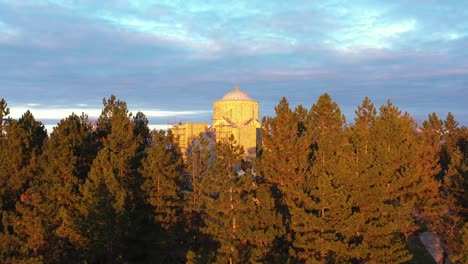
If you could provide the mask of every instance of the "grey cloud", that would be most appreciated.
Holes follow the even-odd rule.
[[[82,103],[92,107],[100,107],[102,98],[114,95],[143,111],[147,109],[182,110],[187,106],[192,110],[210,110],[213,102],[237,85],[259,101],[261,115],[272,115],[274,107],[282,96],[287,96],[293,106],[301,104],[309,108],[321,93],[329,92],[348,116],[348,121],[352,120],[353,112],[365,96],[369,96],[377,106],[390,99],[403,110],[422,118],[432,111],[443,113],[451,111],[466,124],[468,120],[464,99],[468,96],[468,74],[462,69],[468,69],[468,40],[465,36],[453,41],[431,40],[420,36],[432,28],[437,35],[451,28],[466,32],[466,25],[448,26],[453,23],[463,24],[463,10],[441,23],[437,23],[447,12],[436,14],[436,10],[424,8],[411,11],[397,3],[387,6],[382,19],[392,21],[415,17],[417,28],[392,40],[392,49],[382,49],[357,47],[346,50],[336,48],[329,40],[337,30],[342,30],[348,24],[346,13],[332,14],[340,5],[302,7],[292,4],[279,8],[270,3],[260,8],[251,5],[231,7],[223,12],[237,12],[243,8],[249,8],[249,12],[226,17],[213,6],[198,7],[188,4],[187,11],[177,9],[171,2],[143,8],[130,7],[117,3],[116,15],[139,16],[143,19],[154,19],[158,15],[167,23],[180,22],[187,31],[207,38],[214,44],[201,50],[184,42],[119,27],[96,17],[96,11],[78,15],[74,12],[87,6],[72,7],[49,5],[15,7],[9,4],[0,4],[0,16],[6,24],[17,27],[21,34],[12,42],[0,45],[0,74],[0,97],[5,97],[7,101],[58,104]],[[210,113],[201,115],[180,117],[188,121],[210,121]],[[167,118],[153,118],[152,122],[167,123]],[[298,41],[289,44],[287,38]],[[340,16],[344,21],[336,21]],[[380,8],[376,5],[368,8]],[[98,10],[106,9],[102,5]]]

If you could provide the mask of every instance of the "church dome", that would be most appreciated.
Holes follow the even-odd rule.
[[[253,99],[251,98],[245,93],[239,90],[238,86],[236,86],[235,90],[231,91],[224,95],[224,97],[220,100],[222,101],[226,101],[230,100],[237,101],[253,101]]]

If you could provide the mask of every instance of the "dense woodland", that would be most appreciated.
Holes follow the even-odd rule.
[[[139,111],[135,116],[128,111],[126,104],[113,96],[103,100],[102,113],[96,122],[91,122],[86,114],[73,114],[59,122],[50,135],[28,110],[19,120],[10,118],[6,100],[0,100],[0,263],[309,263],[411,263],[413,256],[409,244],[419,232],[434,231],[441,237],[448,258],[457,263],[468,263],[467,185],[468,167],[468,128],[459,125],[451,113],[441,120],[435,113],[419,125],[408,113],[403,113],[389,101],[377,109],[367,97],[356,110],[354,120],[346,121],[338,106],[328,94],[324,94],[309,108],[300,105],[293,110],[284,97],[276,107],[275,115],[262,120],[262,144],[255,159],[244,160],[243,150],[233,142],[214,143],[202,135],[189,148],[185,162],[171,131],[149,131],[145,115]]]

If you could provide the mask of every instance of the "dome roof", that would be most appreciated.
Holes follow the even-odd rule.
[[[235,90],[231,91],[224,95],[224,96],[221,100],[228,100],[245,101],[253,101],[253,99],[251,98],[245,93],[239,90],[238,86],[236,86]]]

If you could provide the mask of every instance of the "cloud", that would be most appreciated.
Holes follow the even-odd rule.
[[[5,43],[3,44],[7,44],[13,42],[19,35],[20,34],[18,30],[11,26],[5,23],[0,20],[0,44]]]
[[[374,98],[377,104],[384,103],[389,98],[418,114],[424,114],[437,109],[442,112],[452,110],[462,114],[466,112],[464,99],[467,95],[468,74],[464,69],[468,69],[468,9],[462,1],[441,2],[437,1],[328,1],[311,2],[297,1],[280,2],[222,1],[70,1],[65,0],[43,1],[0,1],[0,95],[12,105],[22,106],[21,113],[31,102],[41,104],[33,109],[54,105],[68,110],[91,109],[99,112],[101,99],[113,94],[141,111],[161,109],[151,114],[154,121],[163,122],[171,112],[183,112],[186,106],[197,114],[184,113],[181,119],[209,121],[211,115],[205,110],[211,108],[213,102],[238,85],[260,102],[261,114],[269,116],[282,96],[290,98],[292,104],[303,104],[309,107],[322,92],[330,92],[351,115],[364,96]],[[38,115],[44,118],[55,116],[51,110]]]
[[[213,45],[209,39],[205,37],[191,33],[180,23],[167,23],[151,20],[146,20],[135,17],[125,16],[120,17],[112,15],[104,14],[97,17],[113,25],[132,31],[139,32],[160,38],[161,40],[171,42],[183,46],[188,46],[194,48],[203,48]]]
[[[17,105],[9,106],[11,111],[10,112],[10,116],[13,118],[20,118],[25,112],[29,110],[34,115],[36,119],[41,120],[59,120],[68,116],[73,113],[80,115],[82,113],[87,114],[91,119],[96,119],[100,116],[102,109],[90,108],[62,108],[64,107],[56,108],[47,108],[41,107],[41,104],[31,103],[23,106]],[[136,109],[135,113],[139,111],[143,111],[147,118],[172,117],[183,116],[198,115],[202,114],[211,113],[211,111],[189,110],[170,111],[166,110],[150,109],[142,109],[140,110]]]

